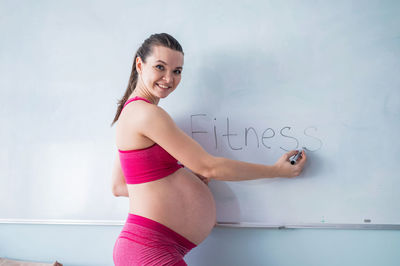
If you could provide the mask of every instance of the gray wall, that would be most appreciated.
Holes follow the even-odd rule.
[[[400,264],[400,231],[370,230],[287,229],[282,230],[272,229],[249,229],[215,228],[207,240],[187,255],[185,259],[190,266],[255,266],[261,265],[284,266],[373,266],[379,265],[386,266],[396,266]],[[122,227],[118,226],[36,225],[0,224],[0,256],[5,256],[10,258],[49,262],[57,260],[68,266],[95,266],[112,265],[112,250],[114,242]]]

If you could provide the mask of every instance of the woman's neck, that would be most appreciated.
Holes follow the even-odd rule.
[[[130,98],[137,97],[135,96],[147,99],[150,102],[156,105],[158,105],[160,98],[156,97],[149,92],[148,91],[148,90],[139,84],[138,83],[134,90],[130,96]]]

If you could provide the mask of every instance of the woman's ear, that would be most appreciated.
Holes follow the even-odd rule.
[[[143,63],[140,57],[138,55],[136,58],[136,63],[135,61],[136,65],[136,71],[139,73],[137,74],[141,74],[143,65]]]

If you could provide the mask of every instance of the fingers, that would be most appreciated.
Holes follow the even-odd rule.
[[[209,181],[209,179],[200,175],[197,175],[200,180],[207,185],[208,185]]]
[[[297,154],[299,152],[297,150],[293,150],[286,153],[286,158],[288,161],[291,156],[292,158],[292,156]]]
[[[303,167],[307,159],[307,157],[305,152],[303,149],[300,160],[299,159],[298,164],[302,167]]]
[[[278,166],[278,168],[280,172],[278,176],[283,177],[295,177],[300,175],[302,171],[307,160],[307,157],[304,150],[300,151],[297,150],[293,150],[288,152],[281,156],[281,158],[277,161],[276,166]],[[296,163],[293,166],[289,161],[289,159],[293,156],[299,153],[300,152],[302,152],[301,153]]]
[[[307,157],[304,151],[303,150],[301,157],[297,162],[296,164],[298,173],[296,174],[299,175],[300,175],[304,167],[307,160]]]

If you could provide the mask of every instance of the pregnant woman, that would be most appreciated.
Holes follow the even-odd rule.
[[[296,151],[287,152],[273,165],[254,164],[210,155],[194,140],[179,129],[167,112],[158,106],[160,99],[165,98],[176,89],[181,79],[184,60],[184,54],[181,46],[176,39],[166,33],[150,35],[136,52],[127,90],[119,103],[118,109],[112,124],[116,123],[116,145],[118,150],[113,171],[112,191],[115,196],[129,196],[129,213],[125,224],[114,246],[113,257],[115,265],[186,265],[183,259],[184,255],[203,241],[210,233],[216,222],[216,212],[214,199],[207,185],[209,179],[235,181],[274,177],[294,177],[300,174],[306,161],[306,156],[303,151],[302,157],[296,165],[291,165],[289,159]]]

